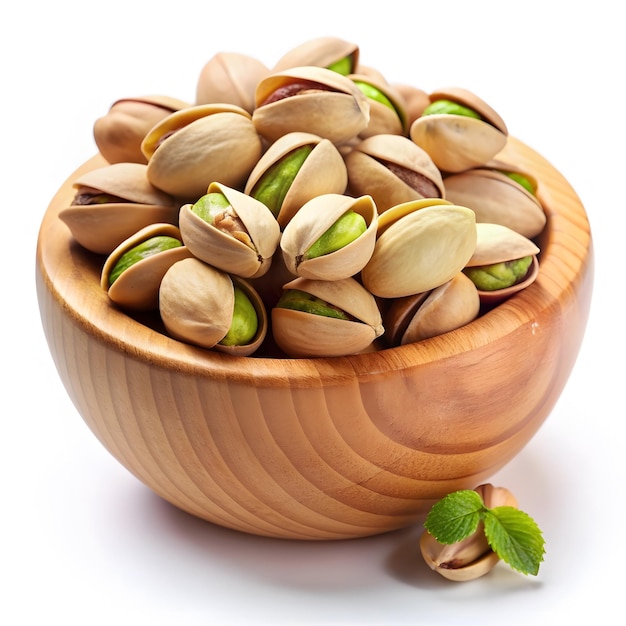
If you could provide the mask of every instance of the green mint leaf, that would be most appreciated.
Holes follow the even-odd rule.
[[[525,513],[513,507],[501,506],[486,511],[484,515],[484,528],[486,537],[492,549],[500,558],[514,569],[524,574],[537,575],[541,563],[545,552],[545,542],[541,531],[532,518]]]
[[[438,541],[443,544],[452,544],[461,541],[476,531],[483,514],[486,509],[480,495],[474,490],[461,490],[449,494],[434,504],[427,516],[424,525],[427,531]]]

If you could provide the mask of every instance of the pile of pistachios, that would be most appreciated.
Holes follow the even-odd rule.
[[[163,330],[174,339],[205,348],[242,356],[323,357],[349,355],[421,341],[460,328],[535,280],[538,270],[538,238],[546,225],[546,215],[536,195],[537,181],[527,172],[498,158],[507,143],[508,129],[498,114],[476,94],[458,87],[427,92],[415,86],[388,82],[379,71],[362,64],[359,45],[337,38],[324,36],[291,49],[271,68],[249,55],[229,52],[216,53],[200,70],[194,103],[166,96],[120,98],[93,126],[93,135],[104,164],[74,179],[75,198],[59,215],[78,244],[102,257],[101,285],[113,305],[133,314],[153,313]]]

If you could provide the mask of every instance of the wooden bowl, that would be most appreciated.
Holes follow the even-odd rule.
[[[310,540],[357,538],[397,529],[421,521],[434,501],[453,490],[476,487],[521,451],[551,412],[574,366],[587,322],[593,283],[592,241],[586,212],[568,182],[543,157],[512,137],[501,157],[531,172],[539,182],[538,195],[549,217],[541,242],[540,271],[535,283],[463,328],[416,344],[349,357],[294,360],[264,357],[234,357],[181,344],[112,306],[99,284],[103,258],[81,249],[57,215],[73,197],[71,182],[80,172],[105,164],[98,155],[74,172],[55,195],[42,221],[37,248],[36,282],[43,328],[60,377],[80,415],[108,451],[143,483],[178,508],[216,524],[257,535]]]

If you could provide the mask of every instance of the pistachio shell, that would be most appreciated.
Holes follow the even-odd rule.
[[[164,222],[176,224],[178,216],[178,206],[170,196],[152,186],[147,179],[147,165],[138,163],[115,163],[91,171],[76,179],[73,184],[77,194],[70,206],[60,211],[59,217],[67,225],[76,241],[84,248],[97,254],[109,254],[126,239],[142,228],[151,224]],[[111,201],[88,204],[78,204],[78,197],[83,194],[101,194],[112,196]]]
[[[274,253],[278,247],[280,239],[280,228],[275,218],[264,204],[242,192],[219,183],[213,182],[208,186],[207,193],[220,192],[226,197],[236,215],[242,222],[246,232],[246,237],[236,237],[230,232],[226,232],[205,221],[192,211],[193,204],[185,204],[180,208],[179,223],[182,238],[185,244],[196,257],[226,272],[245,278],[262,276],[268,270]],[[243,241],[249,237],[250,242]]]
[[[323,281],[298,278],[283,286],[285,290],[290,289],[302,290],[335,306],[349,314],[355,321],[338,319],[295,310],[276,307],[272,308],[272,329],[274,338],[278,346],[288,355],[294,357],[327,357],[353,354],[366,350],[384,331],[379,310],[372,295],[353,278],[348,278],[336,281]]]
[[[128,238],[112,251],[105,261],[101,274],[101,286],[108,294],[110,300],[125,309],[140,311],[158,310],[158,294],[161,281],[165,273],[171,265],[184,258],[190,257],[192,253],[184,246],[169,249],[136,262],[122,273],[113,284],[109,287],[109,277],[117,262],[124,253],[150,238],[158,236],[166,236],[181,239],[179,230],[176,226],[169,224],[153,224],[143,228]]]
[[[424,90],[416,87],[412,85],[408,85],[403,83],[392,83],[392,85],[403,100],[405,109],[407,116],[407,126],[409,129],[414,120],[421,116],[424,110],[430,103],[430,98],[428,93]]]
[[[196,104],[225,103],[233,104],[242,108],[251,114],[255,106],[254,97],[256,86],[260,79],[271,72],[261,61],[249,55],[236,52],[228,52],[224,51],[216,54],[204,65],[199,75],[196,90]]]
[[[321,67],[305,66],[294,68],[271,74],[258,83],[255,95],[256,107],[252,115],[253,123],[259,134],[271,142],[290,132],[309,132],[328,139],[338,145],[355,137],[366,128],[369,121],[369,101],[350,79],[335,72]],[[268,102],[269,98],[280,91],[301,84],[309,86],[295,95]]]
[[[471,208],[475,212],[477,222],[497,223],[508,227],[530,239],[540,234],[545,226],[547,219],[542,206],[537,198],[509,176],[501,171],[482,167],[447,176],[445,180],[446,198],[455,203]]]
[[[306,41],[291,49],[280,58],[274,66],[273,72],[278,72],[296,67],[307,66],[314,66],[326,68],[347,57],[351,58],[351,67],[347,74],[354,72],[359,60],[359,47],[354,43],[335,37],[320,37]]]
[[[328,280],[338,280],[355,275],[362,269],[371,257],[375,245],[377,229],[377,213],[376,206],[371,196],[363,196],[356,198],[339,194],[325,194],[307,201],[284,229],[280,244],[287,269],[299,276],[313,279]],[[305,257],[307,250],[343,215],[350,209],[364,218],[367,228],[365,232],[349,244],[331,253],[309,259]]]
[[[402,345],[430,338],[462,327],[474,320],[480,312],[480,300],[478,292],[473,282],[460,271],[450,280],[429,292],[414,295],[396,299],[392,303],[385,316],[385,327],[389,335],[388,340],[393,345]]]
[[[499,224],[481,222],[476,224],[477,239],[474,251],[466,264],[467,267],[480,266],[509,261],[527,256],[536,255],[540,250],[533,241],[506,226]]]
[[[344,193],[347,185],[347,171],[342,155],[331,141],[314,134],[302,132],[293,132],[280,137],[267,149],[253,169],[246,183],[244,190],[246,194],[253,195],[255,187],[267,170],[297,148],[308,145],[313,145],[313,149],[304,162],[289,187],[281,204],[277,219],[283,229],[301,206],[311,199],[326,193]]]
[[[161,120],[173,112],[191,106],[186,102],[172,97],[161,95],[148,95],[150,96],[131,97],[119,99],[112,104],[108,112],[94,122],[93,131],[94,140],[102,156],[110,163],[126,162],[147,163],[147,159],[141,150],[141,142],[148,131]]]
[[[348,188],[351,195],[362,195],[367,194],[372,196],[380,214],[395,205],[426,197],[445,197],[444,181],[441,174],[428,153],[408,138],[403,136],[387,134],[380,134],[365,139],[354,145],[345,156],[345,162],[348,174]]]
[[[254,353],[262,344],[267,333],[268,323],[267,313],[258,294],[247,281],[230,275],[207,264],[194,257],[190,257],[173,264],[162,279],[159,295],[159,310],[166,330],[171,337],[190,344],[238,356],[248,356]],[[257,332],[251,341],[244,345],[229,346],[220,343],[231,329],[235,300],[235,286],[241,288],[248,297],[255,310],[258,320]]]
[[[501,117],[484,101],[473,93],[461,88],[449,88],[429,94],[432,102],[442,98],[448,98],[470,108],[480,114],[483,119],[477,119],[461,115],[445,114],[422,115],[412,123],[408,134],[412,140],[427,151],[439,169],[446,172],[459,172],[485,164],[504,148],[508,134],[508,130]]]
[[[142,150],[148,159],[147,174],[150,181],[154,186],[174,196],[194,201],[203,194],[211,182],[217,181],[232,187],[242,187],[262,152],[262,142],[253,125],[250,114],[242,108],[224,103],[194,106],[170,115],[149,132],[142,143]]]
[[[476,225],[473,211],[465,207],[458,206],[442,200],[424,199],[401,204],[381,214],[378,221],[378,236],[372,257],[360,274],[365,287],[375,295],[384,298],[401,297],[431,290],[443,284],[452,278],[467,264],[476,246]]]

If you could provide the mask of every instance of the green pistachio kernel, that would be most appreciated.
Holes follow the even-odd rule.
[[[289,289],[283,293],[276,306],[280,308],[285,308],[337,319],[348,320],[350,319],[347,314],[343,311],[323,300],[313,295],[297,289]]]
[[[466,267],[463,271],[474,283],[477,288],[482,291],[494,291],[510,287],[518,283],[525,277],[532,262],[533,256],[527,256],[519,259],[484,266]]]
[[[386,106],[392,110],[396,111],[395,107],[391,101],[387,97],[384,93],[374,86],[368,83],[358,80],[354,80],[353,82],[366,97],[370,99],[378,102]]]
[[[304,162],[315,146],[308,144],[300,147],[292,151],[273,164],[261,177],[254,186],[250,195],[264,204],[269,208],[276,218],[279,214],[284,199],[292,183]]]
[[[531,194],[535,195],[536,189],[535,185],[528,177],[516,172],[501,172],[519,184],[524,188]]]
[[[359,214],[352,210],[348,210],[323,233],[311,246],[303,256],[304,259],[310,259],[332,253],[344,247],[355,240],[367,230],[367,225],[365,219]]]
[[[122,254],[110,272],[108,281],[110,287],[125,270],[141,260],[173,248],[181,247],[183,243],[174,237],[168,236],[154,236],[135,246]]]
[[[327,69],[334,71],[342,75],[346,76],[353,73],[353,59],[351,55],[349,55],[327,66]]]
[[[225,336],[219,343],[228,346],[245,345],[251,342],[257,333],[258,327],[258,318],[257,313],[252,303],[243,290],[239,287],[235,286],[234,291],[235,300],[234,305],[233,317],[230,329]]]
[[[220,192],[212,192],[201,197],[191,206],[191,211],[210,224],[213,224],[215,216],[222,214],[230,207],[230,204],[226,197]]]
[[[470,108],[453,101],[445,99],[441,99],[433,102],[424,109],[422,115],[443,114],[448,114],[465,116],[477,119],[482,119],[480,115],[477,112]]]

